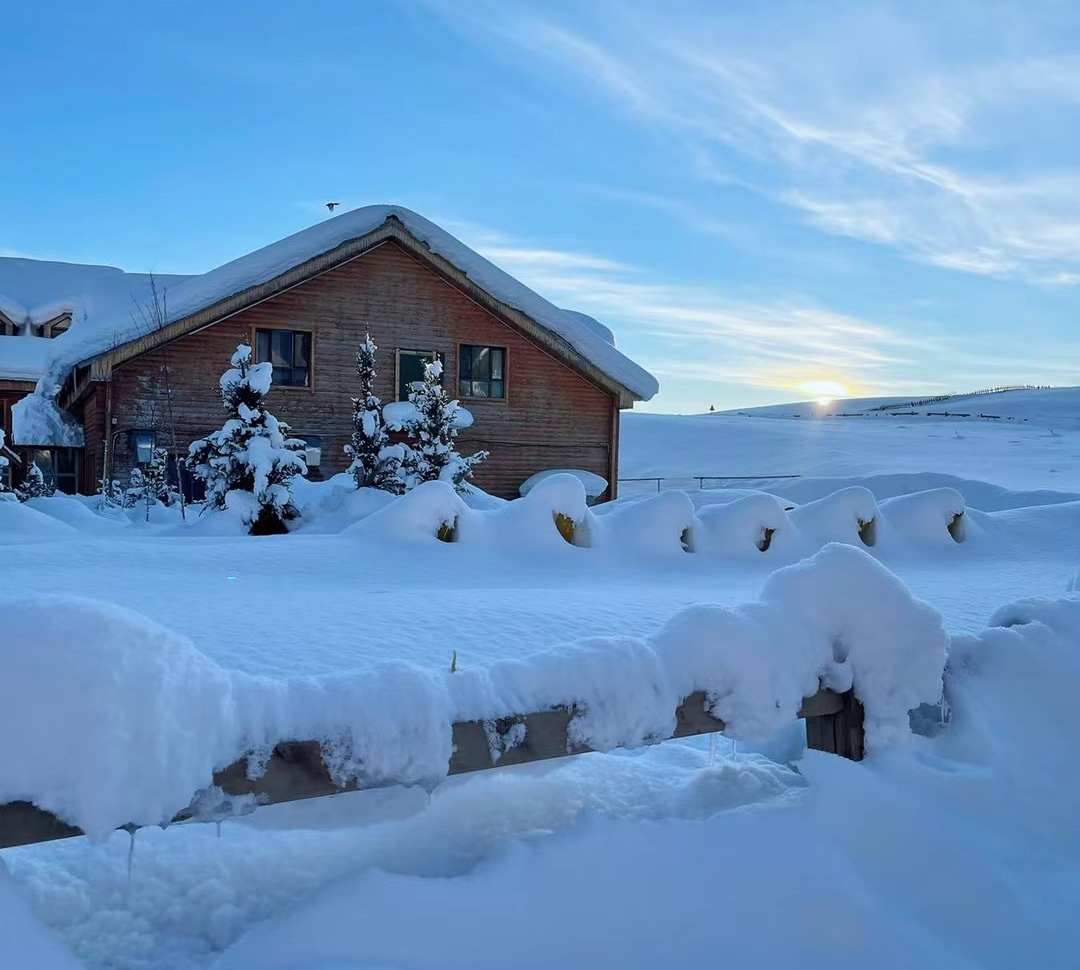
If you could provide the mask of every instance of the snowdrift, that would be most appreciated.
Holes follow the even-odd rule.
[[[0,749],[0,802],[28,799],[100,839],[122,824],[165,824],[211,781],[214,769],[287,740],[322,740],[324,761],[336,782],[436,784],[447,774],[453,721],[497,718],[573,704],[572,737],[598,751],[670,736],[680,700],[694,691],[707,692],[711,713],[726,721],[731,736],[758,741],[793,722],[803,699],[823,686],[841,691],[853,688],[866,707],[867,749],[877,751],[907,737],[908,710],[939,699],[947,642],[938,613],[916,601],[892,574],[861,550],[833,543],[805,563],[777,572],[767,583],[758,602],[739,607],[695,607],[678,614],[653,638],[594,638],[531,657],[453,672],[391,662],[362,673],[282,681],[221,669],[183,638],[132,612],[94,601],[51,595],[0,600],[0,735],[21,739]],[[463,509],[440,504],[442,490],[426,489],[439,516],[414,521],[418,530]]]

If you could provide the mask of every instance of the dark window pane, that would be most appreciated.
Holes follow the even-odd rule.
[[[505,395],[505,386],[503,380],[493,380],[490,384],[490,396],[493,398],[503,398]]]
[[[488,397],[488,382],[474,381],[473,384],[473,396],[478,397]]]
[[[257,362],[265,361],[269,360],[270,354],[270,331],[261,330],[256,332],[256,358]]]
[[[494,379],[503,379],[503,373],[504,351],[500,348],[493,348],[491,352],[491,377]],[[500,396],[494,394],[492,396]]]
[[[292,369],[291,374],[291,385],[303,387],[308,386],[308,380],[309,370],[305,367],[297,367]]]
[[[272,350],[271,361],[275,367],[280,366],[287,367],[292,365],[293,335],[291,331],[278,330],[273,332],[272,339]]]
[[[463,345],[460,350],[459,365],[459,378],[463,381],[468,381],[472,375],[472,348],[468,346]]]

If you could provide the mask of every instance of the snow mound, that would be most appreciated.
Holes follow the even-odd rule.
[[[345,529],[345,533],[390,542],[434,541],[442,529],[453,531],[462,515],[470,510],[451,485],[442,481],[430,481],[422,483],[396,500],[390,502],[374,513]]]
[[[962,542],[966,538],[965,503],[964,497],[954,489],[943,488],[924,491],[889,499],[881,503],[881,511],[889,526],[907,540],[931,544],[946,545],[950,542]]]
[[[69,525],[26,504],[15,501],[0,501],[0,544],[7,542],[21,542],[54,539],[61,539],[75,535],[77,531]]]
[[[594,517],[590,525],[594,547],[664,555],[694,550],[694,535],[696,524],[693,504],[684,492],[672,491],[661,493],[618,507],[603,515]]]
[[[735,556],[755,554],[788,544],[793,537],[793,530],[784,506],[776,497],[762,493],[748,493],[728,503],[706,505],[699,508],[694,529],[694,551],[699,552]]]
[[[578,478],[585,490],[586,496],[592,499],[599,498],[608,488],[608,481],[595,473],[579,469],[552,469],[535,473],[519,487],[519,492],[522,497],[526,496],[538,483],[552,476],[566,474]]]
[[[4,620],[0,643],[0,736],[20,738],[20,743],[0,748],[0,802],[27,799],[99,837],[127,822],[146,825],[167,821],[234,751],[236,736],[231,727],[231,680],[185,639],[132,612],[98,602],[70,597],[39,595],[6,600],[0,607]]]
[[[131,525],[125,517],[112,518],[100,515],[88,506],[85,501],[75,497],[57,493],[49,497],[29,499],[24,507],[39,512],[84,534],[112,534]]]
[[[876,542],[876,531],[877,505],[873,494],[865,488],[854,486],[837,491],[817,501],[796,507],[788,513],[790,521],[804,536],[818,542],[840,541],[871,546]]]
[[[560,474],[547,477],[539,482],[522,498],[485,511],[469,509],[460,519],[455,539],[463,543],[505,547],[510,544],[514,550],[565,549],[567,542],[577,545],[589,545],[591,533],[590,521],[584,486],[574,474]]]

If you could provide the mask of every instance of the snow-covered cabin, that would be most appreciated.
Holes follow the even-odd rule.
[[[122,477],[139,461],[139,447],[156,438],[163,447],[173,426],[181,448],[222,424],[218,379],[238,341],[250,341],[257,359],[273,362],[275,379],[268,406],[319,454],[313,476],[324,477],[346,468],[357,344],[368,331],[378,344],[379,392],[385,402],[401,401],[427,361],[438,355],[454,393],[475,417],[460,439],[462,451],[485,449],[492,455],[475,476],[479,487],[510,498],[531,475],[548,468],[579,468],[601,476],[616,483],[619,411],[656,394],[657,380],[616,349],[610,330],[588,316],[556,307],[433,223],[401,206],[370,206],[342,214],[198,276],[149,276],[108,268],[0,257],[0,423],[23,460],[34,459],[63,490],[93,492],[109,453],[113,477]]]

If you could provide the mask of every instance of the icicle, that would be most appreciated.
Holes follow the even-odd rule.
[[[218,819],[215,823],[216,827],[216,834],[217,838],[221,838],[222,824],[222,820]]]
[[[717,742],[717,737],[716,733],[711,733],[709,737],[709,748],[708,765],[710,768],[714,767],[716,762]]]
[[[137,827],[130,825],[123,828],[129,834],[129,847],[127,857],[126,876],[125,905],[129,905],[131,892],[133,873],[133,865]]]

